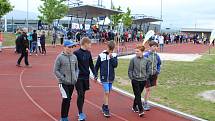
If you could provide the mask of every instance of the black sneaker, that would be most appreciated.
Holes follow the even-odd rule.
[[[143,112],[145,111],[140,111],[139,114],[140,117],[143,117],[145,113]]]
[[[105,117],[109,118],[110,116],[110,112],[107,105],[103,105],[102,107],[102,111]]]

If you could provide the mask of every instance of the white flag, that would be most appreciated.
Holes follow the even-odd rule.
[[[146,34],[144,40],[142,44],[144,47],[145,44],[149,39],[150,38],[156,33],[152,30],[149,30]]]

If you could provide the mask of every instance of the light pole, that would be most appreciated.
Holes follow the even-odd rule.
[[[27,0],[27,22],[26,20],[27,26],[27,33],[29,30],[29,0]]]
[[[162,31],[162,26],[161,28],[162,24],[163,19],[162,21],[163,17],[163,0],[161,0],[161,8],[160,13],[161,11],[160,16],[161,21],[160,24],[160,34]]]

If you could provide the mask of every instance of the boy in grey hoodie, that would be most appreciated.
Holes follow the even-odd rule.
[[[132,86],[135,97],[133,104],[133,108],[131,109],[135,112],[140,114],[139,115],[141,118],[144,114],[144,112],[141,100],[141,94],[143,91],[147,80],[149,75],[149,67],[150,61],[146,58],[144,58],[143,53],[145,49],[145,47],[141,45],[138,45],[135,49],[136,56],[135,57],[131,59],[128,71],[128,75],[130,79],[132,82]]]
[[[74,88],[75,83],[76,85],[78,74],[78,64],[77,57],[72,53],[72,49],[75,45],[72,41],[66,40],[68,41],[64,41],[64,51],[60,54],[58,55],[54,65],[54,73],[58,81],[59,86],[62,97],[61,112],[61,120],[59,121],[68,121],[68,116],[70,105],[71,98]]]

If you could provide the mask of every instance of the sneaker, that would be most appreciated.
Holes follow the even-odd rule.
[[[142,111],[140,111],[139,114],[140,117],[143,117],[145,113]]]
[[[68,118],[68,117],[64,118],[61,118],[60,121],[69,121]]]
[[[19,64],[16,64],[17,67],[23,67]]]
[[[109,118],[110,116],[110,112],[107,105],[103,105],[102,107],[102,111],[105,117]]]
[[[32,68],[32,66],[31,65],[27,65],[24,67],[28,68]]]
[[[85,121],[86,119],[86,115],[84,113],[80,113],[79,116],[78,121]]]
[[[143,108],[145,111],[149,111],[151,108],[148,104],[144,103],[146,104],[143,104]]]
[[[33,55],[31,54],[30,52],[29,56]]]
[[[133,107],[132,110],[133,112],[138,113],[139,111],[137,107]]]

